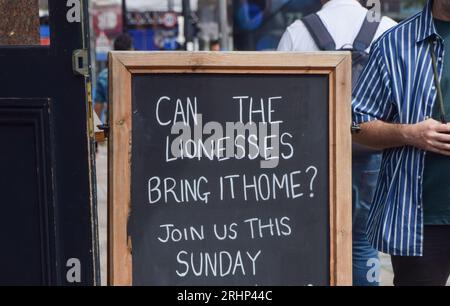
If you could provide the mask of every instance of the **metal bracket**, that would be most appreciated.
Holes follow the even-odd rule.
[[[361,130],[361,129],[360,125],[359,125],[354,122],[353,121],[351,128],[351,132],[352,134],[356,134],[360,132]]]
[[[109,137],[110,126],[107,124],[103,124],[101,125],[97,125],[97,127],[101,130],[102,130],[105,135],[106,138],[110,138]]]
[[[86,77],[90,76],[89,75],[88,50],[87,49],[78,49],[73,51],[72,60],[72,64],[73,72],[76,74]]]

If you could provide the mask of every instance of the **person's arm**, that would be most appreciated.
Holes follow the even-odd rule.
[[[431,118],[415,124],[398,124],[393,122],[399,107],[393,99],[392,89],[395,84],[392,85],[388,67],[385,60],[386,56],[381,48],[379,43],[375,43],[372,49],[369,61],[359,79],[353,94],[352,108],[353,112],[353,122],[360,125],[361,129],[359,133],[353,135],[353,140],[360,144],[377,149],[386,149],[407,146],[412,146],[423,150],[430,151],[445,155],[450,157],[450,125],[441,123]]]
[[[353,140],[358,143],[377,149],[386,149],[404,146],[413,146],[420,149],[437,153],[448,156],[450,156],[450,124],[443,124],[431,118],[416,124],[396,124],[388,123],[378,120],[368,122],[361,124],[361,131],[353,136]]]
[[[98,102],[96,101],[94,105],[94,109],[96,113],[99,118],[103,118],[102,117],[103,112],[106,110],[106,103]]]

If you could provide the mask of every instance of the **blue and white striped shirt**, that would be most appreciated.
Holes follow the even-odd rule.
[[[432,0],[430,0],[424,10],[383,34],[373,45],[369,61],[354,90],[352,106],[354,122],[358,124],[374,120],[403,124],[414,124],[422,121],[431,116],[437,94],[434,84],[429,38],[437,38],[434,46],[438,60],[438,72],[442,77],[444,50],[443,40],[436,32],[432,14]],[[426,152],[415,147],[405,146],[384,150],[379,180],[368,220],[367,231],[368,238],[372,245],[380,251],[393,255],[410,256],[423,256],[423,221],[422,198],[422,181]]]

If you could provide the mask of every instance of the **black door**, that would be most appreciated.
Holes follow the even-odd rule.
[[[89,76],[84,68],[87,60],[82,50],[88,49],[87,0],[48,0],[50,38],[50,46],[0,46],[0,241],[1,245],[0,260],[0,284],[75,285],[73,284],[90,285],[97,283],[96,212],[92,150],[93,136],[88,95],[90,88]],[[74,54],[80,54],[79,58],[73,61]]]

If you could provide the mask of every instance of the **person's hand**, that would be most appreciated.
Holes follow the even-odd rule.
[[[406,131],[405,137],[407,138],[407,142],[411,145],[424,150],[448,156],[450,156],[450,124],[444,124],[440,122],[433,119],[428,119],[416,124],[410,125]]]

